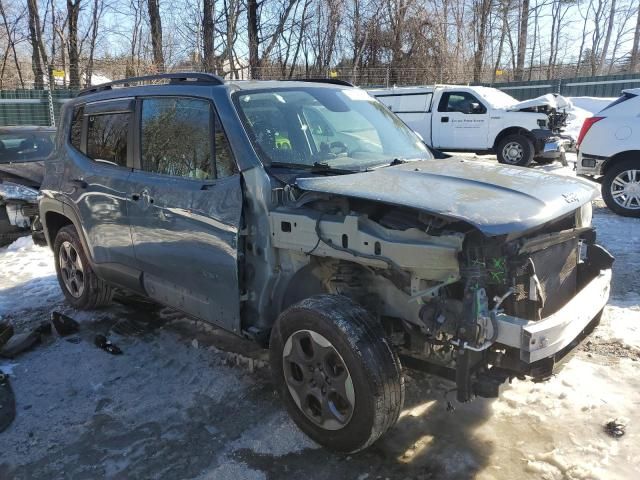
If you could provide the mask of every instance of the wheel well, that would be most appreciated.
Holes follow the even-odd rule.
[[[48,235],[50,242],[50,244],[52,247],[58,232],[61,228],[67,225],[71,225],[72,221],[67,217],[59,213],[55,212],[47,212],[45,215],[45,222]]]
[[[605,175],[610,167],[622,161],[631,160],[636,160],[640,164],[640,151],[636,150],[632,150],[628,151],[624,151],[614,155],[605,162],[602,168],[602,175]]]
[[[493,148],[496,149],[500,141],[504,138],[509,135],[516,134],[523,135],[533,140],[533,139],[529,131],[523,128],[519,127],[510,127],[501,131],[497,136],[494,143]]]

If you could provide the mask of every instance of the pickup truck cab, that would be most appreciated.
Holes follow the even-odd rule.
[[[495,153],[501,163],[528,167],[534,160],[540,163],[550,163],[557,159],[564,161],[564,151],[571,143],[571,139],[562,135],[562,129],[566,124],[566,108],[571,104],[561,96],[546,95],[522,103],[494,87],[442,85],[431,87],[406,87],[387,89],[373,89],[368,92],[384,104],[410,127],[422,136],[427,145],[444,151],[467,151],[481,153]]]
[[[45,234],[53,253],[59,284],[69,304],[81,310],[109,305],[115,289],[129,290],[268,347],[274,384],[292,418],[303,431],[321,445],[345,453],[367,448],[397,422],[404,402],[403,367],[418,368],[455,382],[458,401],[467,402],[476,396],[496,397],[503,382],[514,377],[548,378],[565,355],[593,329],[608,298],[613,258],[596,244],[591,221],[591,200],[598,195],[590,181],[461,158],[434,159],[420,138],[395,115],[361,89],[335,82],[271,81],[229,81],[204,73],[176,73],[111,82],[80,93],[63,107],[54,155],[46,161],[40,208]]]

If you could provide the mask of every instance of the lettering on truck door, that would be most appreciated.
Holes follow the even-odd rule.
[[[436,111],[433,116],[433,134],[434,146],[438,148],[462,150],[480,150],[487,147],[487,141],[489,122],[489,116],[487,108],[479,99],[469,92],[457,91],[443,92]]]

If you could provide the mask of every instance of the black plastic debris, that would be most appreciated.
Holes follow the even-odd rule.
[[[622,424],[617,420],[612,420],[608,422],[604,425],[604,431],[610,436],[614,438],[619,438],[623,436],[626,432],[626,425]]]
[[[0,370],[0,432],[3,432],[11,424],[15,417],[16,412],[15,409],[15,397],[9,381],[9,377]]]
[[[41,335],[50,335],[52,332],[52,327],[51,323],[47,322],[41,322],[39,326],[34,329],[34,333],[35,332]]]
[[[35,330],[30,332],[13,335],[0,350],[0,357],[9,358],[11,359],[22,353],[31,349],[35,345],[41,341],[41,335]]]
[[[14,332],[13,326],[10,323],[6,322],[0,322],[0,347],[1,349],[3,345],[5,345],[8,340],[13,336]]]
[[[55,311],[51,313],[51,321],[57,333],[61,336],[65,336],[70,335],[76,333],[79,329],[79,325],[77,321],[70,317]]]
[[[103,335],[96,335],[94,342],[97,347],[102,349],[114,355],[119,355],[123,353],[121,349],[110,341]]]

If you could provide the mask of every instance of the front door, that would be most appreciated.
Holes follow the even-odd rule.
[[[136,167],[131,174],[131,205],[129,216],[135,256],[138,268],[143,271],[143,285],[149,297],[232,331],[237,331],[239,326],[239,296],[237,250],[242,201],[240,176],[227,140],[211,102],[206,99],[183,97],[144,97],[138,99],[139,133],[134,163]]]
[[[489,116],[486,106],[471,93],[462,91],[458,92],[453,91],[443,93],[438,104],[437,111],[433,113],[433,122],[432,127],[434,146],[441,149],[466,150],[482,150],[487,148],[489,121]]]

